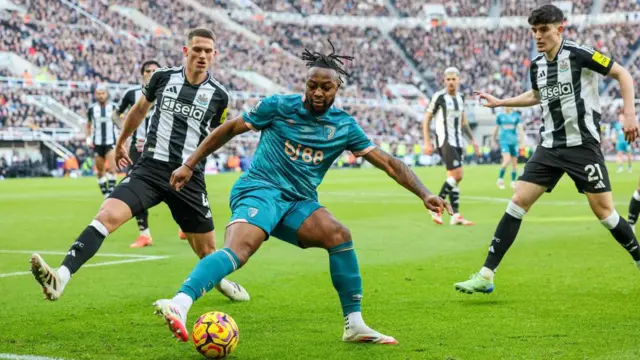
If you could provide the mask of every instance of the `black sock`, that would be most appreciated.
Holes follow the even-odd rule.
[[[443,199],[446,199],[449,194],[454,187],[450,185],[447,181],[445,181],[442,186],[442,187],[438,196]]]
[[[95,255],[106,236],[95,228],[92,223],[84,230],[73,244],[62,263],[63,266],[67,267],[72,274],[78,271],[83,264]],[[102,224],[99,225],[103,227]]]
[[[640,248],[634,233],[631,227],[624,218],[620,217],[617,225],[613,229],[609,229],[611,233],[616,240],[623,248],[629,252],[635,261],[640,261]],[[603,223],[604,227],[608,227],[607,225]]]
[[[109,174],[107,177],[108,181],[108,186],[107,193],[110,195],[114,190],[116,183],[116,179],[115,175],[113,175]]]
[[[459,212],[459,198],[460,196],[458,187],[454,187],[456,188],[453,188],[449,195],[450,197],[450,203],[454,214],[460,213]]]
[[[522,222],[522,218],[517,218],[508,213],[505,213],[502,218],[496,229],[484,266],[494,271],[500,263],[503,257],[514,241],[517,235],[520,226]]]
[[[628,218],[628,223],[632,225],[635,225],[638,219],[639,213],[640,215],[640,201],[636,200],[635,192],[634,191],[634,196],[632,196],[631,201],[630,199]]]
[[[101,192],[103,195],[107,195],[109,193],[108,190],[108,182],[106,178],[104,177],[103,177],[99,179],[98,182]]]
[[[136,216],[137,223],[140,231],[142,231],[148,229],[148,210],[144,210],[144,212]]]

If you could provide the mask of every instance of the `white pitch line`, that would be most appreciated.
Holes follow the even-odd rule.
[[[42,356],[30,355],[20,355],[16,354],[0,353],[0,359],[17,360],[65,360],[61,358],[44,357]]]
[[[17,254],[28,254],[37,253],[45,255],[66,255],[68,252],[47,251],[29,250],[4,250],[0,249],[0,253]],[[155,255],[148,255],[126,254],[120,254],[98,253],[94,256],[112,257],[129,258],[142,258],[155,257]]]
[[[96,263],[84,265],[83,267],[96,267],[107,266],[130,263],[139,262],[159,260],[169,258],[169,256],[145,255],[119,254],[101,254],[99,253],[95,256],[114,257],[120,257],[131,258],[126,260],[120,260]],[[40,254],[55,255],[66,255],[66,252],[42,251],[12,250],[0,250],[0,253],[21,254],[31,254],[35,252]],[[19,272],[5,273],[0,274],[0,278],[16,276],[27,275],[32,273],[29,271],[23,271]]]

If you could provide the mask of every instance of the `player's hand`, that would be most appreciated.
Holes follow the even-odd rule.
[[[170,184],[176,191],[180,191],[185,185],[185,184],[189,182],[193,174],[193,172],[190,168],[185,165],[183,165],[176,170],[171,174]]]
[[[133,163],[129,156],[128,147],[123,144],[116,144],[115,155],[115,159],[117,166],[120,171],[122,171],[129,165],[133,165]]]
[[[476,156],[480,156],[480,152],[479,147],[476,141],[472,141],[472,146],[474,150]]]
[[[143,152],[145,141],[145,139],[143,138],[139,138],[136,140],[135,147],[138,152]]]
[[[500,107],[500,99],[497,98],[487,93],[478,91],[474,91],[474,95],[478,96],[482,101],[483,98],[486,102],[483,106],[490,108]]]
[[[449,203],[443,199],[436,195],[431,194],[427,196],[424,200],[424,204],[427,209],[442,215],[444,209],[447,211],[449,215],[453,215],[452,209]]]
[[[639,128],[638,121],[636,120],[635,113],[625,113],[623,121],[623,131],[625,135],[625,139],[628,143],[632,143],[638,138],[640,129]]]
[[[425,143],[424,152],[425,155],[432,155],[433,151],[433,147],[431,143],[430,142],[426,142],[428,143]]]

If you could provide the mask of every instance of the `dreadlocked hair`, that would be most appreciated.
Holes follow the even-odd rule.
[[[336,51],[334,46],[330,40],[328,40],[329,44],[331,45],[332,51],[329,55],[322,54],[317,52],[312,52],[305,48],[301,58],[305,61],[308,68],[315,67],[326,68],[335,70],[339,75],[340,82],[342,82],[341,74],[347,77],[352,76],[340,66],[344,64],[343,60],[351,61],[355,57],[335,54]]]

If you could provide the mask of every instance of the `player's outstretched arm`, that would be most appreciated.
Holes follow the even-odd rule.
[[[617,63],[614,63],[608,75],[618,81],[620,88],[623,101],[623,130],[625,134],[625,139],[629,142],[633,142],[638,136],[638,123],[636,118],[634,101],[635,97],[634,90],[633,79],[628,71],[623,67]]]
[[[423,125],[424,147],[424,153],[428,155],[431,155],[433,151],[433,148],[431,144],[430,127],[430,125],[433,115],[431,112],[426,112],[423,121]]]
[[[115,152],[116,163],[120,169],[133,164],[128,154],[127,140],[140,125],[153,104],[153,103],[147,100],[145,96],[142,96],[131,108],[127,115],[122,127],[122,130],[117,140]]]
[[[487,93],[478,91],[474,91],[474,94],[478,96],[480,99],[484,99],[486,102],[483,106],[491,108],[500,107],[528,107],[540,104],[540,96],[538,91],[532,89],[516,97],[505,99],[499,99]]]
[[[408,166],[398,159],[378,148],[376,148],[364,155],[364,159],[376,167],[384,171],[399,184],[416,195],[423,200],[425,207],[432,211],[441,213],[445,208],[449,214],[453,214],[452,210],[449,204],[439,197],[431,193],[412,170]]]
[[[208,156],[223,146],[234,137],[250,130],[241,115],[231,120],[225,122],[208,135],[189,158],[185,161],[183,165],[172,173],[170,184],[177,192],[188,182],[193,174],[193,169],[203,160]]]

